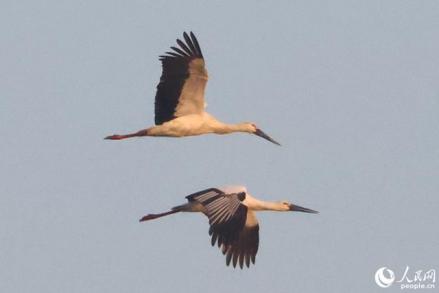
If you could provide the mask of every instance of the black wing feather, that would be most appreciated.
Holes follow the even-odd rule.
[[[179,48],[172,46],[170,48],[175,51],[179,54],[177,57],[189,57],[190,55],[191,54],[184,51]]]
[[[210,226],[209,231],[211,238],[211,245],[220,247],[226,256],[226,264],[235,267],[238,265],[243,268],[245,264],[248,268],[251,263],[255,263],[255,257],[258,249],[259,239],[259,226],[246,226],[247,216],[248,218],[248,207],[240,203],[247,197],[245,192],[226,194],[220,190],[215,188],[210,188],[193,194],[186,197],[189,201],[196,201],[205,207]]]
[[[240,205],[235,213],[233,217],[231,217],[228,221],[216,223],[211,225],[209,229],[209,235],[212,235],[212,246],[214,246],[215,242],[213,239],[215,237],[218,247],[221,247],[221,245],[229,245],[237,241],[239,238],[240,233],[243,229],[245,224],[247,211],[247,207],[243,205]]]
[[[237,265],[239,259],[239,265],[242,270],[244,263],[248,268],[250,265],[250,263],[255,263],[255,258],[258,250],[259,240],[259,226],[257,225],[252,227],[245,227],[241,233],[239,239],[235,242],[229,245],[226,245],[222,247],[223,254],[227,255],[226,256],[226,263],[228,266],[232,262],[233,268]]]
[[[203,55],[199,44],[197,39],[193,33],[194,32],[190,32],[190,35],[195,48],[196,48],[197,53],[200,58],[203,58]]]
[[[193,52],[199,53],[198,52],[194,45],[192,41],[186,32],[184,32],[183,35],[187,45],[190,47],[190,51]]]
[[[194,53],[197,53],[192,51],[186,46],[186,44],[179,39],[176,40],[177,43],[187,54],[189,56]]]
[[[216,188],[209,188],[186,196],[186,199],[189,201],[193,201],[197,200],[198,197],[202,195],[205,195],[209,193],[215,194],[216,196],[223,195],[224,195],[224,192]]]
[[[187,33],[183,35],[187,43],[186,44],[180,40],[177,40],[177,44],[181,47],[179,48],[173,46],[170,48],[176,52],[166,52],[165,55],[160,56],[159,59],[162,63],[162,73],[159,84],[157,86],[157,92],[155,98],[155,124],[159,125],[175,118],[175,112],[181,92],[185,82],[189,76],[189,63],[193,60],[199,58],[203,58],[198,42],[191,31],[191,39],[187,38]]]

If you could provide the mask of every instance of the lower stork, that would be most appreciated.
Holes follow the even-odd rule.
[[[284,201],[273,202],[263,201],[252,197],[244,186],[233,186],[222,188],[211,188],[186,196],[188,203],[174,207],[170,210],[162,213],[146,215],[140,219],[140,222],[155,219],[180,212],[200,212],[204,214],[208,217],[210,226],[209,233],[213,247],[216,243],[226,257],[226,266],[232,262],[234,269],[238,263],[241,269],[245,266],[250,267],[250,262],[255,263],[255,258],[258,250],[259,240],[259,227],[255,212],[260,211],[293,211],[309,213],[318,213],[317,211],[303,207]]]

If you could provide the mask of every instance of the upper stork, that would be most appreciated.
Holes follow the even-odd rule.
[[[210,226],[209,233],[213,247],[216,243],[226,257],[226,265],[232,263],[234,268],[238,263],[242,270],[244,264],[249,267],[251,261],[254,265],[259,243],[259,226],[255,214],[256,211],[294,211],[310,213],[319,213],[316,211],[293,204],[286,201],[270,202],[259,200],[253,197],[249,194],[244,186],[234,186],[222,188],[211,188],[186,196],[188,203],[174,207],[169,211],[157,214],[148,214],[140,219],[141,222],[158,218],[179,212],[200,212],[204,214],[208,217]]]
[[[159,58],[162,63],[162,73],[155,97],[155,126],[129,134],[108,136],[104,139],[118,140],[132,137],[149,136],[159,136],[178,137],[199,135],[208,133],[225,134],[236,132],[243,132],[257,135],[275,144],[279,145],[279,143],[272,139],[253,123],[246,122],[235,124],[227,124],[220,121],[205,111],[206,104],[204,98],[205,88],[208,80],[208,76],[203,55],[198,42],[194,34],[191,31],[189,36],[186,32],[183,33],[184,41],[177,39],[176,41],[179,47],[170,47],[174,51],[167,52]]]

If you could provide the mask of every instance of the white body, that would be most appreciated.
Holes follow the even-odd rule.
[[[207,112],[203,112],[200,114],[191,114],[179,117],[159,125],[149,128],[148,133],[149,136],[169,136],[174,137],[193,136],[210,133],[223,134],[227,134],[233,132],[246,132],[251,133],[255,131],[255,129],[251,124],[245,123],[232,125],[223,123],[218,120]]]

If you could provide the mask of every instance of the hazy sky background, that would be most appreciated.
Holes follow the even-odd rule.
[[[437,230],[439,202],[439,1],[190,1],[5,1],[0,6],[0,292],[381,292],[372,278],[376,270],[385,265],[400,275],[407,265],[414,269],[439,269],[439,236]],[[162,70],[157,56],[167,51],[184,30],[193,30],[199,38],[210,75],[207,91],[208,111],[227,122],[253,121],[281,144],[280,148],[255,136],[241,134],[174,139],[164,138],[145,138],[126,141],[103,141],[105,135],[137,130],[152,125],[155,88]],[[162,211],[184,202],[184,196],[204,188],[243,183],[254,196],[269,200],[285,199],[321,211],[319,215],[284,213],[259,213],[261,242],[255,266],[245,270],[226,267],[223,255],[209,244],[207,219],[197,214],[181,214],[148,223],[137,223],[145,213]],[[395,286],[385,292],[401,292]]]

